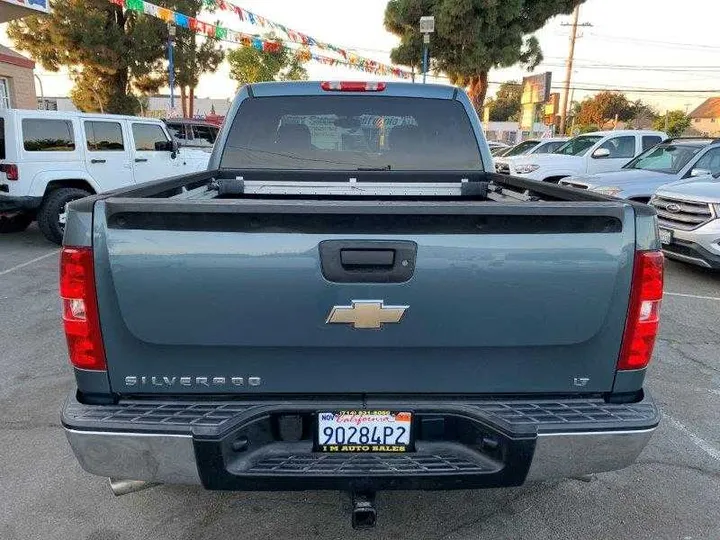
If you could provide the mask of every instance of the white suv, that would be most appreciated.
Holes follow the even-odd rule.
[[[50,241],[61,243],[64,227],[63,220],[66,203],[85,196],[152,180],[206,169],[210,154],[198,150],[178,149],[161,120],[128,116],[9,109],[0,111],[0,232],[14,232],[23,230],[36,218],[40,229]]]
[[[568,141],[552,153],[502,158],[503,166],[498,166],[498,172],[537,180],[557,183],[560,179],[572,176],[618,170],[636,156],[666,139],[667,135],[663,132],[640,130],[618,130],[616,131],[602,131],[583,134]]]

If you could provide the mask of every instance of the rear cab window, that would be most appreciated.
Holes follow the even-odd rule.
[[[117,122],[101,121],[85,121],[84,125],[87,142],[87,149],[90,151],[124,151],[124,144],[121,124]]]
[[[25,150],[31,152],[63,152],[74,151],[76,147],[75,143],[73,126],[71,120],[53,119],[33,119],[27,118],[22,120],[23,144]]]
[[[147,123],[132,123],[132,130],[136,151],[159,151],[164,150],[163,146],[166,145],[169,140],[165,132],[160,125]]]
[[[662,142],[662,138],[659,136],[642,136],[642,150],[643,152],[653,147]]]
[[[266,97],[247,99],[241,105],[230,129],[220,164],[220,168],[237,169],[347,170],[456,171],[483,171],[478,144],[467,114],[461,103],[454,100],[347,95],[333,96],[306,96]]]

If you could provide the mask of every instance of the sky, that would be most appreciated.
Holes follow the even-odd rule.
[[[581,7],[580,22],[593,25],[579,29],[572,80],[577,87],[572,96],[576,101],[605,88],[625,91],[631,100],[641,99],[660,110],[673,109],[691,110],[706,98],[720,93],[720,42],[717,38],[717,20],[720,10],[717,0],[587,0]],[[235,4],[321,41],[350,49],[368,58],[389,63],[389,51],[397,42],[397,38],[385,31],[382,23],[386,0],[365,0],[352,2],[344,0],[230,0]],[[552,72],[553,91],[559,91],[565,78],[565,61],[568,48],[570,16],[552,18],[537,34],[546,60],[532,73]],[[225,63],[216,73],[203,75],[196,92],[197,97],[229,98],[234,95],[237,85],[228,75],[228,67]],[[311,79],[360,80],[377,78],[358,71],[309,63],[307,67]],[[65,73],[49,73],[39,66],[36,71],[42,79],[45,96],[66,96],[73,85]],[[242,22],[233,13],[218,12],[199,17],[206,22],[220,21],[227,28],[254,33],[262,29]],[[519,79],[530,74],[520,66],[490,71],[490,96],[495,92],[499,82]],[[0,25],[0,43],[12,46],[5,33],[5,25]],[[224,47],[235,46],[225,42]]]

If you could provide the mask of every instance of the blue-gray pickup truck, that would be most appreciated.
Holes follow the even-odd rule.
[[[619,469],[632,464],[659,423],[660,412],[643,386],[658,327],[663,275],[655,211],[646,205],[496,173],[477,117],[464,91],[448,86],[378,83],[256,83],[241,88],[218,136],[208,171],[156,181],[83,199],[69,204],[60,272],[63,321],[77,384],[62,409],[62,423],[73,451],[85,471],[109,477],[116,492],[128,492],[156,483],[197,484],[211,490],[345,490],[354,495],[353,524],[362,528],[375,523],[374,493],[389,489],[435,490],[498,487]]]

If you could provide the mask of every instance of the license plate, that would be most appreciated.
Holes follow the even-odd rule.
[[[659,234],[660,240],[662,244],[671,244],[673,239],[673,231],[671,230],[659,228]]]
[[[367,410],[349,410],[343,411],[318,413],[318,425],[317,450],[321,452],[406,452],[412,449],[412,413],[408,412],[375,411]]]

